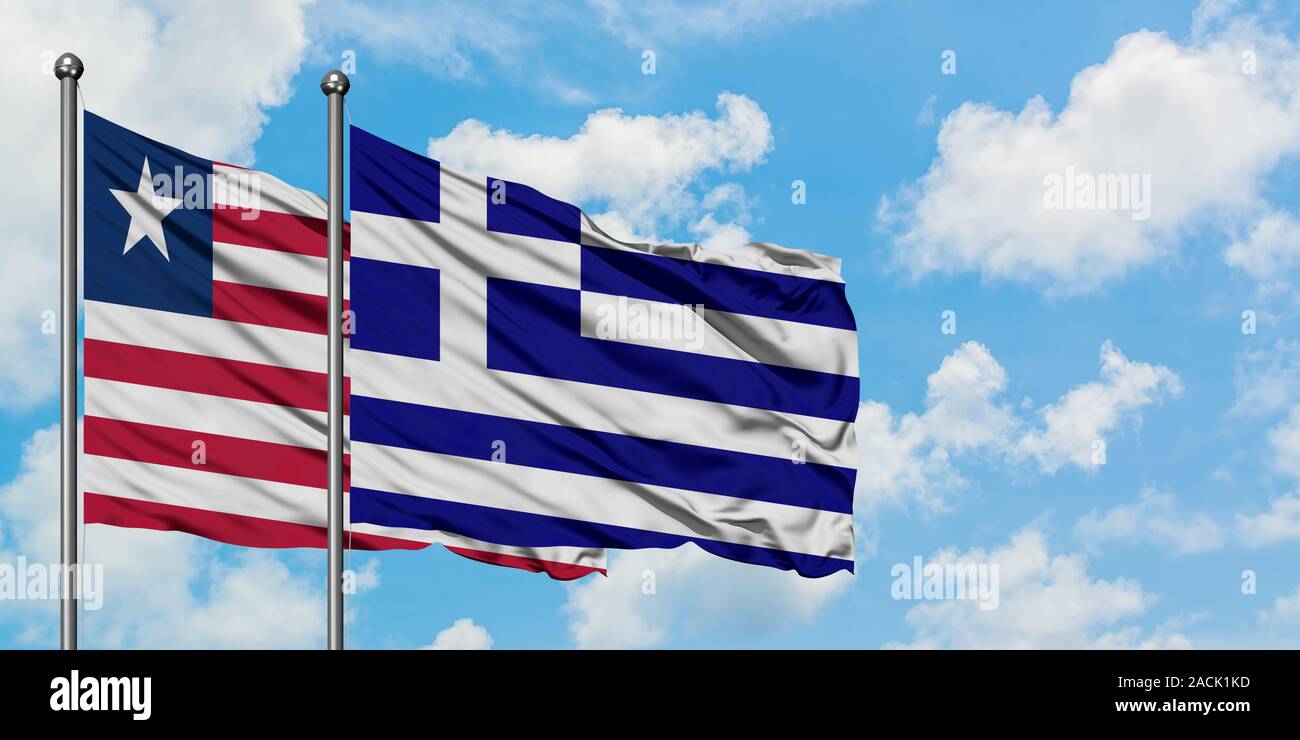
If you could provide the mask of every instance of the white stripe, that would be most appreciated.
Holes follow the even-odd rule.
[[[841,262],[839,258],[800,249],[792,249],[769,243],[750,243],[725,251],[706,250],[697,244],[677,244],[669,243],[655,244],[622,242],[606,234],[587,214],[582,213],[580,242],[585,245],[667,257],[689,261],[754,270],[839,283],[843,282],[840,272]]]
[[[353,441],[352,481],[355,486],[456,502],[768,548],[845,559],[852,559],[851,515],[720,495],[452,456]]]
[[[740,314],[704,308],[584,291],[581,295],[581,327],[583,336],[645,346],[850,376],[858,375],[856,332],[849,330]]]
[[[318,372],[327,372],[327,344],[324,336],[315,334],[116,304],[87,300],[85,304],[86,319],[85,328],[86,338],[102,340],[153,348]]]
[[[85,415],[226,436],[325,450],[327,418],[325,413],[290,407],[87,377],[85,381]]]
[[[450,217],[448,208],[444,202],[442,223],[432,223],[361,212],[352,212],[353,256],[440,269],[442,284],[466,282],[476,288],[489,276],[575,289],[579,288],[581,251],[578,245],[555,241],[489,231]],[[443,192],[446,198],[450,187],[444,185]]]
[[[224,243],[215,241],[213,255],[213,276],[215,280],[323,296],[327,294],[327,260],[313,256]],[[348,262],[344,262],[344,298],[349,297],[350,276]]]
[[[213,163],[212,199],[214,206],[244,208],[282,212],[298,216],[325,219],[328,214],[326,201],[316,194],[294,187],[275,177],[263,172]]]
[[[316,526],[326,526],[327,502],[325,490],[303,486],[94,455],[83,455],[84,491],[131,499]]]
[[[602,569],[606,568],[606,550],[572,547],[513,547],[490,543],[442,531],[380,526],[368,523],[352,523],[349,528],[354,532],[443,545],[487,552]]]
[[[358,350],[352,350],[353,394],[491,415],[784,458],[790,457],[795,441],[802,442],[807,461],[856,468],[857,454],[853,423],[611,387],[491,370],[457,368],[458,363],[437,362]]]
[[[128,499],[178,506],[232,515],[247,516],[324,528],[327,523],[325,490],[321,489],[93,455],[83,455],[81,467],[84,491]],[[496,545],[450,534],[361,524],[353,524],[350,531],[453,546],[600,568],[605,568],[604,551],[570,547],[521,548]],[[345,506],[351,502],[345,493]]]

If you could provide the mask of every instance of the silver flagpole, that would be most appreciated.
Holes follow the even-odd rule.
[[[328,646],[330,650],[342,650],[344,646],[343,607],[343,531],[344,527],[343,470],[343,413],[344,341],[342,327],[343,301],[343,144],[344,98],[350,86],[349,78],[339,70],[327,72],[320,85],[328,100],[328,550]]]
[[[79,504],[77,474],[78,441],[77,418],[77,386],[78,188],[78,81],[84,70],[83,62],[74,54],[66,52],[57,59],[53,71],[60,84],[61,110],[61,209],[60,232],[61,253],[60,302],[61,435],[60,502],[62,580],[61,585],[61,649],[76,650],[78,639],[77,561],[78,513]]]

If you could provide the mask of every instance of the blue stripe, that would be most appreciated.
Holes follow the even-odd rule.
[[[504,442],[504,463],[655,485],[851,514],[855,470],[820,464],[796,464],[786,459],[460,411],[355,395],[351,399],[351,439],[357,441],[485,460],[492,459],[497,441]]]
[[[350,346],[354,349],[395,354],[431,360],[439,360],[440,324],[440,274],[438,269],[353,257],[350,266],[351,296],[350,307],[355,318]]]
[[[412,152],[352,125],[350,132],[350,210],[431,222],[440,222],[440,165],[437,161]]]
[[[621,549],[672,548],[691,542],[712,554],[732,560],[795,571],[805,577],[821,577],[843,570],[853,572],[853,561],[644,530],[381,491],[354,487],[350,491],[350,521],[381,526],[444,531],[488,542],[519,547],[572,547]]]
[[[581,286],[583,290],[676,304],[699,304],[711,309],[851,330],[856,328],[843,283],[806,278],[600,247],[582,247],[581,266]]]
[[[580,291],[488,277],[488,320],[487,359],[489,368],[541,376],[845,421],[855,419],[859,393],[859,379],[854,377],[588,338],[580,334]]]
[[[580,239],[580,210],[575,206],[548,196],[533,188],[521,184],[493,178],[488,178],[487,183],[486,227],[490,231],[514,234],[579,244]]]

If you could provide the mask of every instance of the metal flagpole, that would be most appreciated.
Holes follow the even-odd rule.
[[[77,406],[77,382],[78,192],[78,81],[84,71],[84,64],[75,54],[65,53],[57,59],[53,71],[60,84],[61,110],[61,142],[60,241],[61,245],[60,310],[61,433],[60,500],[61,564],[61,649],[76,650],[78,631],[77,568],[78,507],[77,459],[78,453]]]
[[[332,70],[322,78],[321,88],[328,100],[328,393],[328,644],[330,650],[343,650],[343,530],[344,526],[343,473],[343,406],[344,346],[342,326],[343,302],[343,148],[344,98],[350,86],[349,78],[339,70]]]

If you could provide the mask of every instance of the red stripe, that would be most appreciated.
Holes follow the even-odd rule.
[[[602,568],[530,558],[506,554],[474,550],[460,547],[446,546],[449,551],[470,559],[501,566],[516,568],[533,572],[542,572],[556,580],[574,580],[595,573],[606,574],[606,570]]]
[[[324,335],[327,331],[328,302],[327,296],[213,280],[213,318]],[[350,301],[344,300],[344,311],[349,309]]]
[[[180,531],[237,546],[268,548],[285,548],[294,547],[325,548],[327,531],[322,527],[131,499],[85,491],[83,501],[84,523],[167,531]],[[557,580],[573,580],[594,573],[607,574],[604,569],[480,551],[459,547],[446,547],[450,551],[470,559],[496,565],[544,573]],[[346,532],[344,539],[345,548],[356,550],[416,550],[426,548],[429,543],[358,532]]]
[[[304,547],[323,548],[327,546],[326,529],[322,527],[137,500],[87,492],[84,496],[84,523],[168,531],[181,531],[237,546],[272,548]],[[345,547],[356,550],[415,550],[427,547],[428,543],[363,533],[345,533],[344,540]]]
[[[140,423],[90,416],[84,416],[84,453],[194,470],[325,489],[327,485],[327,452],[323,450]],[[344,489],[350,490],[350,455],[344,455]],[[195,441],[203,441],[201,462],[195,462]]]
[[[327,258],[327,219],[295,215],[276,211],[247,209],[232,207],[212,208],[213,226],[213,241],[313,256]],[[344,258],[350,259],[350,224],[345,222],[343,226]]]
[[[212,511],[86,492],[83,501],[85,523],[166,531],[180,531],[237,546],[268,548],[302,547],[324,549],[327,545],[327,530],[322,527]],[[571,580],[595,573],[607,573],[603,569],[479,551],[458,547],[447,547],[452,552],[477,561],[535,572],[543,572],[558,580]],[[345,532],[344,548],[367,551],[424,549],[429,543],[358,532]]]
[[[84,375],[89,377],[299,408],[323,412],[327,411],[327,375],[322,373],[145,347],[87,338],[84,342]],[[350,378],[344,377],[344,412],[348,414],[350,394]]]

